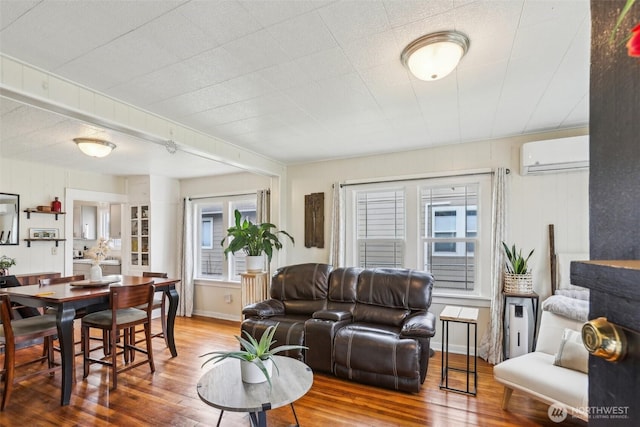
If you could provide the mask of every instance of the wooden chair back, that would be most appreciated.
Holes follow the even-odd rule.
[[[148,277],[163,278],[168,278],[168,274],[165,272],[148,272],[146,271],[142,273],[143,278],[144,277]]]
[[[110,288],[110,305],[115,317],[115,312],[120,309],[136,307],[146,304],[150,307],[155,293],[155,285],[154,287],[151,281],[146,284],[126,286],[115,286]],[[150,313],[150,309],[146,310]]]
[[[52,278],[45,278],[39,279],[40,286],[46,286],[56,284],[67,283],[84,280],[86,275],[80,274],[76,275],[62,277]]]
[[[11,304],[10,299],[8,294],[0,294],[1,301],[0,312],[0,320],[3,326],[4,332],[4,342],[13,342],[14,338],[12,329],[10,325],[13,318],[13,311],[11,308]],[[8,329],[5,325],[9,325]]]

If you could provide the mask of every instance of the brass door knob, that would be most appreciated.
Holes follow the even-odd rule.
[[[604,317],[600,317],[592,320],[584,324],[582,328],[582,338],[585,348],[593,355],[604,359],[611,362],[620,361],[627,355],[627,339],[624,330],[620,327],[610,322]]]

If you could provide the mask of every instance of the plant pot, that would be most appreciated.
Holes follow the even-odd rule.
[[[250,383],[259,383],[266,382],[267,378],[255,362],[252,362],[241,360],[241,377],[243,382]],[[271,359],[262,361],[270,378],[272,373],[273,363]]]
[[[246,256],[245,260],[246,264],[246,271],[249,273],[261,273],[264,269],[264,255],[258,256]]]
[[[508,273],[504,272],[504,293],[513,293],[526,294],[533,293],[533,286],[532,275],[531,273],[519,274]]]
[[[90,269],[89,273],[90,275],[89,279],[92,281],[97,281],[102,279],[102,270],[99,264],[93,264]]]
[[[9,274],[9,269],[7,268],[0,268],[0,276],[8,276]]]

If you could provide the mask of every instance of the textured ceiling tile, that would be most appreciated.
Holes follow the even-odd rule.
[[[343,45],[351,41],[385,31],[390,29],[390,25],[382,2],[372,0],[365,2],[336,2],[319,10],[323,19],[340,45]]]
[[[247,11],[258,21],[265,27],[273,25],[322,7],[332,2],[332,0],[327,1],[313,0],[309,1],[299,0],[294,1],[288,0],[276,0],[262,1],[251,0],[240,2]]]
[[[335,40],[317,12],[312,12],[288,20],[272,26],[267,30],[290,58],[297,58],[334,47],[337,45]]]
[[[212,37],[216,44],[223,44],[238,39],[255,32],[263,28],[261,24],[244,8],[238,3],[234,1],[193,1],[185,4],[177,11],[182,14],[209,36]]]
[[[386,31],[345,44],[343,47],[345,54],[356,69],[363,70],[385,63],[392,61],[397,61],[400,65],[400,56],[404,46],[400,46],[396,41],[392,31]]]
[[[313,80],[317,81],[331,78],[353,72],[355,70],[348,59],[340,48],[333,48],[316,53],[299,59],[294,62]]]
[[[432,0],[428,1],[420,0],[404,0],[400,1],[394,0],[389,0],[383,2],[388,15],[391,26],[394,27],[421,20],[449,11],[453,6],[453,0]]]

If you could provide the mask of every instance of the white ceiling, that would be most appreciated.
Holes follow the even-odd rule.
[[[381,153],[580,127],[588,125],[590,17],[588,0],[428,1],[389,0],[333,1],[201,1],[26,1],[0,1],[0,52],[133,105],[286,164]],[[132,138],[2,99],[0,127],[2,157],[26,159],[76,167],[87,163],[70,141],[81,134],[106,134],[119,148],[99,165],[112,173],[151,173],[171,162],[174,176],[181,177],[230,172],[233,168],[181,153],[172,157],[159,145],[125,140]],[[407,43],[426,33],[450,29],[466,33],[471,41],[469,51],[452,75],[432,83],[412,78],[398,60]]]

